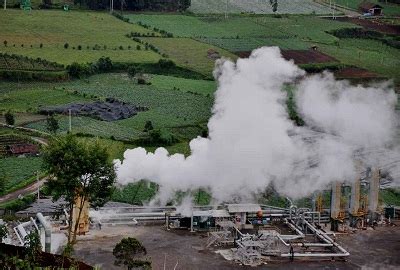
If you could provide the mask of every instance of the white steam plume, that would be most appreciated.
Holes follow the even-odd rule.
[[[219,85],[215,95],[213,114],[208,123],[209,138],[198,137],[190,142],[191,155],[186,158],[180,154],[170,155],[165,148],[159,148],[153,153],[147,153],[143,147],[125,151],[123,162],[116,161],[119,184],[124,184],[142,179],[148,179],[161,185],[160,195],[161,203],[165,203],[175,190],[185,190],[206,187],[210,189],[214,198],[218,201],[231,201],[233,197],[251,199],[255,193],[264,190],[272,181],[281,193],[294,197],[300,197],[322,188],[332,181],[354,179],[355,169],[353,163],[355,153],[370,147],[383,150],[390,143],[395,126],[394,107],[396,100],[394,93],[387,87],[352,87],[348,83],[335,81],[332,75],[327,73],[302,79],[298,84],[298,91],[296,97],[298,108],[308,127],[296,127],[288,117],[286,109],[286,94],[282,89],[286,83],[293,83],[306,73],[291,62],[283,59],[277,47],[256,49],[248,59],[239,59],[236,64],[229,61],[220,61],[215,71]],[[375,150],[366,155],[369,161],[373,160]]]

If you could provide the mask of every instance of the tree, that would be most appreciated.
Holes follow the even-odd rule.
[[[7,176],[3,169],[1,169],[0,172],[0,193],[1,195],[4,191],[5,193],[6,187],[8,180]]]
[[[124,238],[117,244],[113,250],[113,254],[116,259],[114,263],[115,265],[119,266],[122,264],[126,266],[130,270],[136,267],[141,267],[145,269],[151,269],[151,262],[146,260],[144,256],[148,253],[145,248],[136,238],[127,237],[129,238]]]
[[[9,110],[4,116],[5,116],[6,124],[9,125],[14,125],[15,123],[15,118],[13,113]]]
[[[108,57],[102,57],[98,59],[97,63],[97,67],[100,72],[107,72],[111,70],[112,70],[113,66],[111,59]]]
[[[272,9],[274,13],[277,11],[278,5],[278,1],[276,0],[270,0],[270,2]]]
[[[8,232],[7,228],[5,224],[0,224],[0,243],[2,243],[4,238],[6,238],[8,233]]]
[[[57,119],[55,119],[54,115],[52,115],[47,118],[47,120],[46,127],[48,131],[55,134],[59,128],[59,124]]]
[[[151,121],[149,120],[147,121],[146,122],[144,128],[144,132],[147,132],[154,129]]]
[[[135,66],[134,65],[130,65],[128,68],[127,73],[128,71],[128,75],[131,79],[132,78],[136,75],[137,71]]]
[[[46,148],[43,155],[43,159],[44,167],[49,174],[50,178],[47,183],[49,190],[53,195],[54,200],[63,195],[69,206],[70,212],[69,223],[71,225],[68,231],[68,241],[72,246],[75,242],[79,223],[75,222],[74,228],[72,228],[72,212],[75,201],[80,197],[80,203],[77,207],[79,221],[84,205],[88,202],[94,207],[102,206],[111,196],[116,176],[114,166],[105,147],[101,146],[98,141],[92,142],[85,142],[79,141],[72,135],[67,135],[66,137],[53,139]]]

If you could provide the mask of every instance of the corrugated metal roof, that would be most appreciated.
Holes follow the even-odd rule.
[[[228,209],[228,212],[231,213],[237,213],[252,212],[256,212],[261,211],[261,209],[260,205],[256,204],[229,204],[227,205]]]
[[[208,217],[224,218],[228,218],[230,217],[229,213],[225,210],[208,210],[204,211],[195,211],[193,212],[193,216]]]

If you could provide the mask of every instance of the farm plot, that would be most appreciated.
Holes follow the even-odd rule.
[[[334,57],[344,64],[351,65],[363,68],[379,74],[386,77],[395,79],[396,83],[400,83],[400,69],[398,68],[400,65],[400,50],[388,46],[379,41],[362,39],[341,39],[338,44],[338,46],[320,44],[320,50],[325,53]]]
[[[306,49],[310,47],[310,44],[297,39],[289,38],[253,38],[248,38],[202,38],[196,39],[203,42],[208,43],[235,53],[245,51],[251,51],[258,48],[265,46],[277,46],[283,49]]]
[[[200,73],[210,77],[214,68],[215,63],[215,59],[209,58],[208,56],[208,52],[210,49],[219,53],[220,56],[223,56],[234,60],[238,57],[227,51],[220,48],[191,39],[187,38],[141,38],[146,42],[150,43],[159,48],[161,52],[166,54],[180,66]]]
[[[8,190],[19,184],[25,180],[35,175],[37,171],[41,170],[42,158],[38,157],[11,157],[7,158],[0,158],[0,177],[5,177],[6,181],[5,191],[4,194],[6,194]]]
[[[230,38],[236,38],[237,36],[256,37],[272,35],[277,35],[282,36],[281,33],[266,29],[265,26],[257,24],[247,18],[235,16],[227,19],[221,16],[203,16],[199,17],[180,15],[155,15],[136,14],[127,16],[132,22],[140,22],[153,27],[164,30],[171,33],[176,37],[207,37]]]
[[[215,82],[209,81],[194,81],[186,79],[153,75],[147,79],[153,84],[149,85],[139,85],[124,74],[102,74],[93,76],[87,79],[58,84],[56,88],[64,88],[69,92],[75,92],[80,95],[93,96],[103,99],[108,97],[112,97],[125,102],[148,108],[148,111],[140,112],[135,116],[127,119],[110,122],[106,122],[84,117],[72,117],[72,127],[74,133],[81,133],[108,138],[112,136],[117,139],[133,139],[143,134],[144,124],[150,120],[155,128],[165,128],[169,129],[175,127],[193,125],[206,122],[211,114],[211,108],[213,100],[212,92],[215,90]],[[66,116],[60,116],[60,131],[67,131],[68,127],[68,120]],[[40,121],[27,126],[42,130],[46,128],[45,121]],[[184,129],[179,131],[181,136],[186,136]]]
[[[214,0],[192,0],[191,3],[190,11],[196,13],[245,13],[268,14],[272,14],[273,12],[269,0],[230,0],[226,1]],[[278,0],[278,13],[283,14],[309,14],[313,13],[320,14],[329,14],[330,9],[311,0]]]
[[[34,85],[36,84],[24,84],[24,86],[17,90],[11,91],[4,94],[0,92],[0,112],[4,112],[8,110],[12,110],[15,112],[35,112],[39,110],[41,106],[52,106],[65,104],[74,102],[83,101],[88,101],[91,99],[70,93],[61,89],[57,89],[51,88],[50,84],[47,85],[43,84]],[[11,86],[11,88],[18,86],[18,83],[6,82],[0,84],[0,89],[4,86]]]
[[[92,62],[103,56],[109,56],[113,61],[134,62],[155,62],[161,59],[159,55],[149,50],[136,50],[138,43],[124,36],[131,32],[136,32],[144,34],[148,34],[154,32],[138,25],[125,23],[106,13],[88,12],[67,12],[51,10],[34,10],[28,13],[20,10],[9,10],[0,10],[0,52],[4,52],[32,57],[33,58],[40,58],[63,64],[69,64],[73,62]],[[157,37],[159,33],[154,33]]]
[[[338,61],[334,58],[330,56],[317,51],[311,50],[282,50],[281,53],[284,58],[288,60],[293,60],[295,64],[301,64],[320,63],[325,63],[336,62]]]

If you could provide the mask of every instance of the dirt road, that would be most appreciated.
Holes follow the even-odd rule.
[[[40,180],[33,183],[23,188],[8,194],[1,197],[0,198],[0,203],[4,203],[18,198],[19,196],[23,196],[37,192],[38,188],[42,187],[46,181],[47,179],[47,177],[45,177]]]

